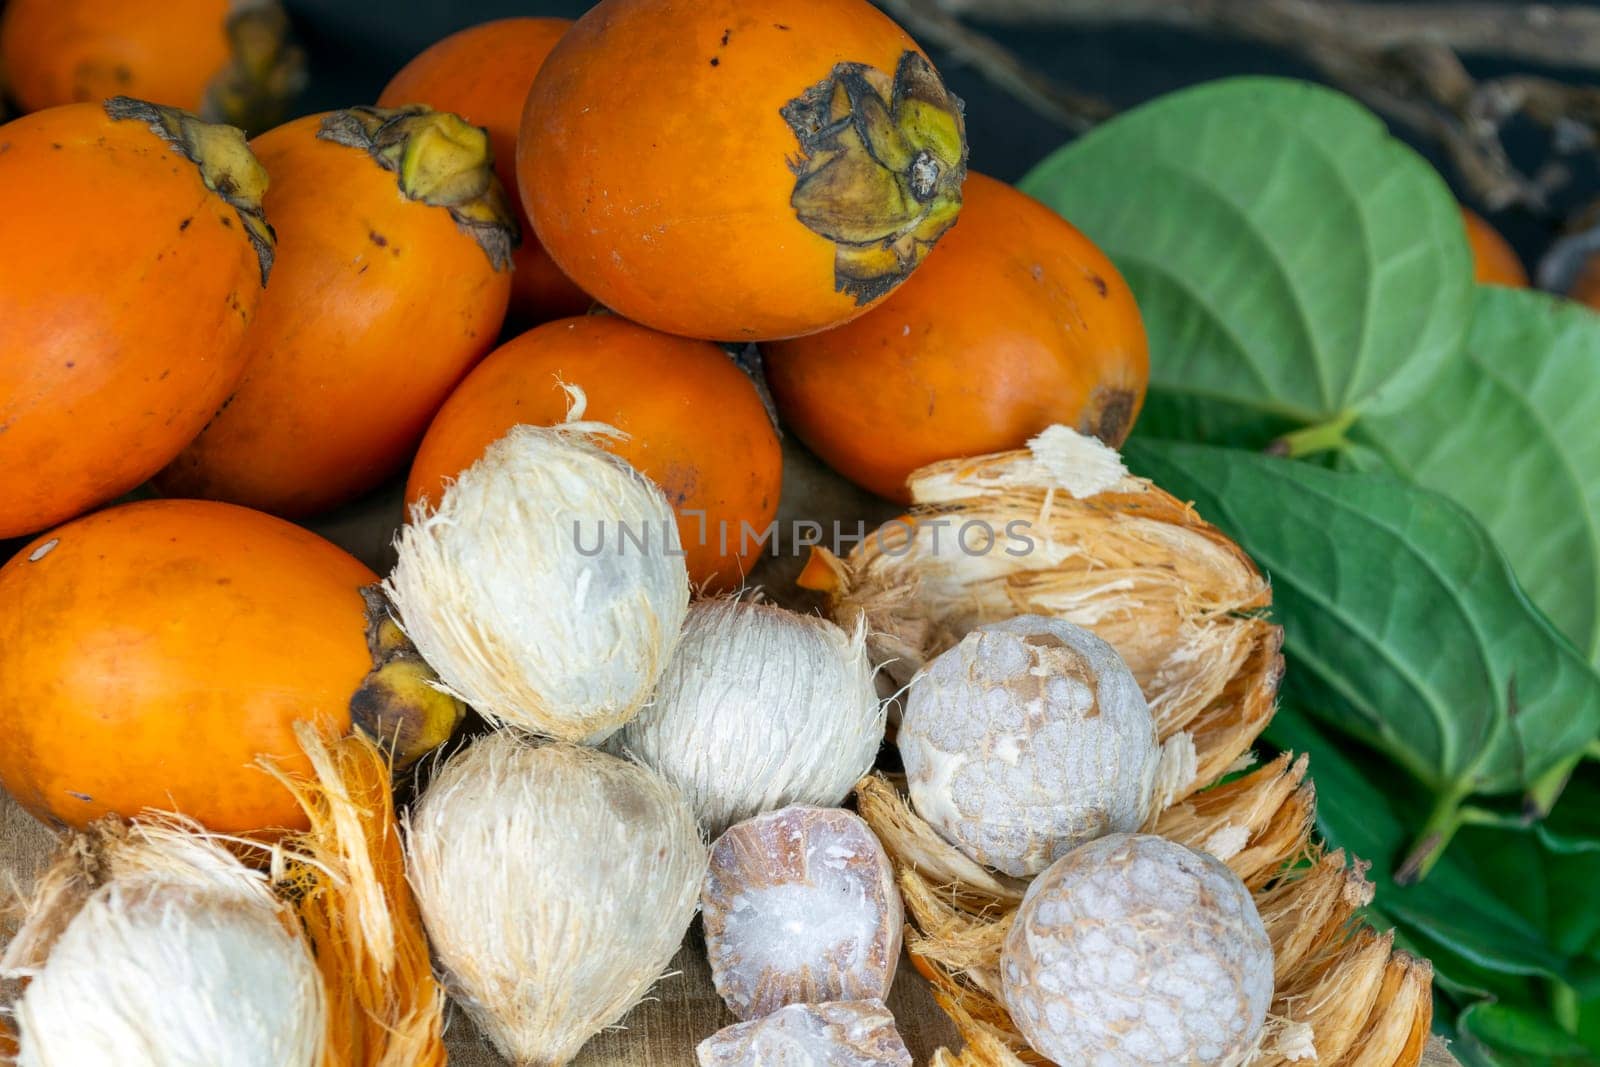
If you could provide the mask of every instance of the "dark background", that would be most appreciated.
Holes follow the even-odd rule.
[[[287,4],[309,57],[310,85],[298,104],[306,112],[371,102],[394,72],[431,42],[476,22],[517,15],[578,16],[591,5],[581,0],[291,0]],[[1237,74],[1269,74],[1320,80],[1310,68],[1284,53],[1242,42],[1164,30],[1079,30],[982,26],[984,30],[1063,85],[1107,98],[1123,109],[1186,85]],[[1013,181],[1072,134],[1023,106],[932,47],[928,49],[948,84],[966,102],[972,167],[996,177]],[[1517,248],[1530,268],[1557,233],[1565,215],[1600,190],[1600,178],[1590,160],[1579,167],[1574,180],[1546,218],[1515,209],[1488,215]],[[1509,140],[1515,159],[1526,169],[1535,169],[1547,148],[1542,130],[1514,127]],[[1460,193],[1458,179],[1434,148],[1398,127],[1395,132],[1423,151]],[[1468,56],[1468,66],[1477,76],[1492,76],[1530,68]],[[1587,77],[1573,72],[1541,71],[1576,82]]]

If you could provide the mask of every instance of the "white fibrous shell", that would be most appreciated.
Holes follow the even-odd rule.
[[[1116,648],[1139,681],[1164,736],[1189,728],[1214,703],[1265,641],[1277,643],[1272,624],[1261,615],[1272,599],[1269,585],[1245,552],[1187,505],[1146,480],[1127,475],[1117,454],[1096,440],[1059,424],[1045,430],[1023,450],[939,462],[912,473],[908,486],[919,509],[914,519],[889,522],[858,543],[845,561],[819,551],[817,572],[829,571],[830,612],[844,624],[864,615],[869,627],[869,652],[900,685],[977,626],[1026,613],[1060,617],[1091,630]],[[995,543],[976,555],[963,546],[984,545],[983,530],[995,533]],[[956,534],[971,530],[965,543]]]
[[[407,634],[450,691],[493,722],[564,740],[592,743],[602,740],[639,711],[670,655],[688,607],[688,580],[671,509],[660,490],[625,462],[593,443],[611,429],[597,424],[571,423],[553,428],[516,426],[446,489],[436,511],[419,504],[397,539],[398,561],[385,586]]]
[[[712,837],[740,820],[790,804],[837,805],[873,765],[885,731],[885,713],[876,693],[862,626],[849,635],[832,622],[761,603],[735,600],[697,602],[690,610],[684,632],[651,703],[613,739],[613,748],[654,768],[681,787]]]
[[[1002,995],[1015,1024],[1036,1052],[1060,1064],[1166,1065],[1170,1064],[1227,1065],[1242,1063],[1255,1049],[1273,993],[1275,956],[1250,892],[1235,874],[1213,857],[1155,835],[1115,834],[1084,845],[1062,858],[1032,883],[1006,940],[1001,962]]]
[[[647,992],[668,966],[693,917],[708,855],[691,812],[677,789],[650,770],[588,748],[559,742],[539,745],[503,730],[480,739],[445,765],[410,813],[407,826],[407,870],[446,988],[497,1049],[514,1064],[544,1066],[568,1063],[591,1035],[618,1022]]]
[[[922,818],[972,859],[1019,878],[1034,875],[1073,847],[1108,833],[1139,830],[1150,813],[1159,754],[1153,721],[1134,677],[1114,649],[1085,629],[1059,619],[1024,616],[974,629],[955,647],[939,655],[912,683],[898,739],[913,805]]]
[[[701,902],[707,948],[715,986],[732,1012],[741,1019],[760,1018],[788,1005],[839,1000],[882,1000],[888,995],[900,954],[904,913],[890,860],[866,823],[848,810],[793,806],[733,826],[713,846]]]
[[[792,1005],[756,1021],[731,1025],[702,1042],[697,1049],[699,1067],[911,1067],[912,1059],[887,1008],[878,1000]]]
[[[135,825],[91,846],[99,854],[68,875],[60,867],[44,877],[56,898],[33,913],[38,926],[18,934],[1,969],[5,976],[30,978],[14,1010],[18,1030],[20,1067],[76,1067],[88,1064],[115,1064],[124,1067],[311,1067],[321,1064],[326,1040],[326,1008],[322,980],[291,909],[274,897],[263,875],[247,868],[219,845],[185,828]],[[41,965],[19,966],[18,955],[43,948],[63,907],[77,909],[48,948]]]

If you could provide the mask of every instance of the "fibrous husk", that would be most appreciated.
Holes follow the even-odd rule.
[[[692,811],[677,788],[650,769],[589,748],[557,742],[540,745],[506,730],[481,737],[444,764],[405,822],[407,870],[448,991],[500,1053],[518,1067],[557,1067],[570,1061],[589,1037],[620,1020],[664,973],[693,918],[708,856]]]
[[[1145,480],[1127,475],[1114,451],[1062,425],[1047,430],[1025,450],[935,464],[913,473],[908,484],[917,508],[908,518],[884,524],[842,560],[821,549],[802,582],[827,591],[833,616],[844,626],[865,615],[872,655],[900,685],[976,626],[1027,614],[1059,617],[1085,627],[1115,647],[1138,679],[1163,737],[1185,728],[1239,675],[1253,652],[1275,629],[1258,614],[1270,604],[1270,586],[1242,550],[1183,503]],[[974,555],[957,536],[961,527],[995,532],[991,550]],[[966,545],[983,544],[980,534],[971,535]]]
[[[313,766],[314,778],[295,778],[266,765],[293,792],[309,819],[310,828],[270,846],[223,840],[176,816],[150,814],[128,825],[109,819],[67,839],[28,900],[0,966],[8,974],[28,977],[49,967],[57,940],[93,897],[116,890],[123,898],[146,892],[179,918],[197,902],[214,912],[216,903],[261,925],[262,914],[287,937],[289,959],[307,966],[290,974],[316,1011],[296,1006],[294,1027],[262,1039],[256,1031],[234,1028],[214,1035],[218,1045],[195,1048],[151,1043],[152,1060],[118,1059],[129,1063],[212,1063],[220,1043],[261,1038],[247,1047],[273,1065],[302,1063],[319,1067],[440,1067],[448,1061],[443,1039],[444,992],[433,975],[425,931],[408,883],[391,791],[392,771],[387,755],[362,734],[326,741],[308,724],[296,724],[297,739]],[[283,960],[269,942],[252,962],[262,970],[246,972],[254,983],[282,980]],[[252,1020],[238,1002],[238,989],[226,988],[215,999],[220,1019]],[[155,952],[131,978],[163,987],[172,980]],[[177,924],[158,942],[177,956],[196,953],[181,935],[194,921]],[[11,1063],[18,1050],[0,1041],[0,1063]],[[272,1044],[287,1037],[302,1042],[291,1049]],[[247,866],[229,850],[232,846],[258,865]],[[298,1059],[302,1047],[314,1050]]]
[[[397,564],[384,585],[405,632],[448,690],[493,723],[563,740],[598,744],[633,717],[646,702],[672,654],[688,609],[689,587],[671,507],[657,486],[598,443],[620,432],[604,424],[579,422],[586,398],[574,387],[569,422],[557,427],[514,426],[446,489],[436,509],[421,501],[396,539]]]
[[[1158,817],[1157,831],[1204,850],[1206,841],[1228,843],[1218,856],[1251,887],[1275,952],[1275,994],[1261,1051],[1251,1064],[1417,1064],[1431,1023],[1431,965],[1392,947],[1392,934],[1378,934],[1360,922],[1356,912],[1371,900],[1372,889],[1360,865],[1351,866],[1343,852],[1321,853],[1309,838],[1313,792],[1304,777],[1306,761],[1285,756],[1222,789],[1234,787],[1209,822],[1206,813],[1174,807]],[[934,835],[910,836],[904,828],[918,819],[900,793],[886,779],[874,775],[857,787],[861,813],[878,833],[897,868],[908,915],[906,943],[916,967],[933,983],[936,999],[957,1024],[968,1046],[961,1055],[944,1051],[933,1063],[947,1067],[1000,1067],[1047,1062],[1031,1051],[1013,1025],[1000,997],[999,959],[1019,901],[1012,886],[997,896],[969,882],[943,882],[927,872],[947,870],[961,854]]]
[[[1357,915],[1373,894],[1362,865],[1321,849],[1312,837],[1315,798],[1306,758],[1286,754],[1251,770],[1251,748],[1271,718],[1283,669],[1281,630],[1265,619],[1271,589],[1245,554],[1186,505],[1147,482],[1127,475],[1111,450],[1058,426],[1021,451],[933,465],[911,476],[918,512],[871,535],[845,560],[822,553],[808,572],[808,584],[828,592],[835,619],[867,619],[873,655],[902,681],[977,625],[1025,613],[1058,615],[1098,633],[1127,659],[1156,718],[1164,758],[1157,774],[1158,805],[1145,828],[1217,856],[1251,889],[1275,951],[1275,992],[1263,1038],[1251,1064],[1414,1065],[1421,1060],[1431,1021],[1431,966],[1365,925]],[[940,1050],[932,1067],[1011,1067],[1046,1063],[1022,1039],[1000,999],[999,958],[1025,885],[980,867],[944,840],[913,810],[898,785],[877,774],[857,785],[858,807],[895,862],[908,915],[907,950],[965,1040],[963,1051]],[[1024,556],[934,551],[930,519],[945,520],[941,545],[953,544],[952,530],[978,520],[1001,532],[1017,519],[1029,522],[1036,550]]]
[[[432,972],[429,948],[418,907],[406,878],[405,861],[391,790],[391,764],[382,750],[360,733],[329,742],[304,723],[296,725],[297,737],[314,770],[314,780],[283,778],[309,818],[310,826],[278,851],[279,881],[312,944],[328,995],[328,1050],[321,1067],[442,1067],[448,1060],[443,1038],[445,996]]]
[[[844,800],[857,780],[872,767],[884,736],[885,710],[877,697],[861,624],[848,631],[828,620],[748,599],[702,599],[690,608],[679,641],[649,704],[611,739],[609,749],[654,769],[682,790],[707,833],[714,839],[737,822],[792,804],[837,805]]]
[[[109,818],[67,837],[22,909],[22,923],[0,959],[0,976],[27,981],[11,1011],[18,1025],[20,1062],[38,1067],[111,1062],[136,1067],[189,1067],[225,1063],[248,1067],[320,1067],[326,1051],[326,1000],[321,976],[291,907],[276,897],[265,873],[244,865],[220,840],[178,817],[152,816],[127,824]]]

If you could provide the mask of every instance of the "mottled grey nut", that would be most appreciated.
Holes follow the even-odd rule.
[[[1139,830],[1151,809],[1158,750],[1153,721],[1133,675],[1114,649],[1089,631],[1059,619],[1023,616],[975,629],[928,665],[912,682],[898,739],[914,808],[938,832],[974,860],[1017,877],[1031,877],[1072,848],[1107,833]]]
[[[702,1042],[697,1049],[698,1067],[911,1067],[912,1059],[887,1008],[879,1000],[792,1005],[759,1020],[729,1026]]]
[[[1031,885],[1006,940],[1001,962],[1003,999],[1015,1023],[1034,1050],[1057,1063],[1120,1067],[1179,1064],[1216,1065],[1237,1063],[1255,1045],[1273,994],[1275,956],[1250,892],[1228,868],[1213,857],[1152,834],[1114,834],[1082,846],[1055,863]]]
[[[713,846],[701,898],[706,943],[715,986],[732,1012],[741,1019],[759,1018],[787,1005],[842,1000],[886,999],[899,960],[904,916],[892,866],[880,843],[863,820],[845,810],[794,806],[732,826]]]

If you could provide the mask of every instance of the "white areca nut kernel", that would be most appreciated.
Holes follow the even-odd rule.
[[[885,710],[877,696],[863,628],[850,635],[830,621],[757,602],[723,599],[698,602],[690,608],[684,631],[651,702],[612,739],[611,748],[655,769],[682,788],[712,838],[740,820],[790,804],[837,805],[872,767],[885,730]]]
[[[1035,1051],[1056,1063],[1140,1067],[1180,1063],[1214,1067],[1242,1063],[1256,1046],[1274,990],[1274,954],[1251,894],[1235,874],[1215,858],[1153,834],[1114,834],[1083,845],[1059,860],[1031,884],[1006,939],[1001,961],[1002,996],[1015,1024]]]
[[[1023,616],[977,628],[933,661],[913,680],[898,738],[914,809],[942,836],[974,860],[1016,877],[1032,877],[1070,849],[1107,833],[1135,831],[1143,825],[1152,808],[1158,748],[1153,720],[1133,674],[1113,648],[1089,631],[1060,619]]]
[[[731,827],[713,846],[701,900],[707,949],[716,989],[735,1016],[744,1020],[762,1017],[788,1005],[841,1000],[882,1000],[888,996],[900,954],[904,913],[890,860],[865,821],[845,810],[795,806],[762,815]]]
[[[563,740],[596,744],[634,715],[648,698],[677,638],[688,606],[689,585],[671,508],[660,490],[627,463],[593,442],[617,431],[601,424],[575,422],[552,428],[515,426],[446,489],[436,510],[418,504],[397,540],[397,564],[384,586],[407,634],[447,689],[492,722]]]
[[[507,730],[478,739],[444,765],[406,819],[407,873],[447,990],[499,1052],[514,1064],[547,1067],[568,1063],[593,1034],[620,1021],[666,970],[693,918],[706,863],[706,850],[694,818],[677,789],[650,770],[595,750],[562,742],[536,744]]]
[[[792,1005],[758,1020],[728,1026],[701,1043],[697,1050],[698,1067],[912,1067],[912,1058],[897,1030],[893,1016],[880,1001],[861,1001]]]

